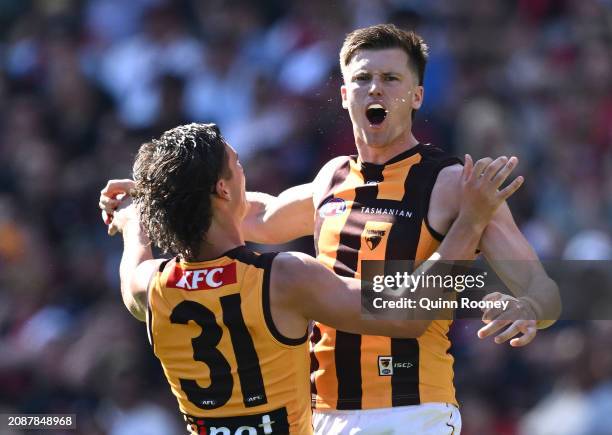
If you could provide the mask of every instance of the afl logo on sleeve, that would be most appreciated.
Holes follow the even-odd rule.
[[[347,206],[345,201],[341,198],[332,198],[327,201],[320,207],[319,212],[319,216],[322,218],[337,216],[344,214],[347,210]]]
[[[168,278],[166,286],[169,288],[174,288],[193,291],[200,290],[209,290],[218,288],[229,284],[233,284],[237,282],[236,273],[236,263],[231,263],[225,266],[200,269],[183,269],[177,264]]]

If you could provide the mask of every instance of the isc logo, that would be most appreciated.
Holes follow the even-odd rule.
[[[390,376],[394,375],[394,369],[408,369],[414,366],[412,363],[406,361],[402,362],[394,362],[392,356],[378,356],[379,376]]]
[[[237,282],[236,275],[236,263],[232,263],[222,267],[217,267],[202,269],[196,269],[188,270],[182,268],[177,264],[168,278],[167,287],[176,288],[186,290],[204,290],[215,289],[225,285],[232,284]]]

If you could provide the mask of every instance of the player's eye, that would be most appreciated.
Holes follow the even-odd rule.
[[[359,74],[354,77],[354,80],[359,82],[364,81],[366,81],[370,79],[370,75],[368,74]]]
[[[396,81],[400,79],[396,76],[385,76],[385,81]]]

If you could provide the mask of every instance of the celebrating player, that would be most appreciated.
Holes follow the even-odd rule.
[[[318,260],[339,275],[359,278],[362,259],[423,260],[432,254],[457,217],[461,208],[461,162],[433,146],[420,143],[412,133],[412,119],[424,99],[423,81],[428,52],[423,39],[414,33],[401,30],[392,25],[378,25],[353,31],[347,36],[339,54],[344,83],[341,88],[342,104],[351,118],[358,157],[338,157],[326,163],[312,183],[292,188],[275,197],[259,193],[247,195],[253,207],[245,222],[246,239],[262,243],[283,243],[298,237],[314,234]],[[347,429],[358,427],[361,434],[394,433],[432,433],[425,426],[433,420],[445,421],[449,415],[458,415],[453,378],[453,358],[448,352],[450,342],[447,335],[451,321],[435,320],[419,338],[401,339],[359,335],[316,322],[311,337],[312,385],[315,431],[322,435],[349,433]],[[479,248],[496,272],[517,296],[508,311],[487,310],[483,318],[487,324],[478,332],[481,338],[500,332],[495,338],[496,344],[510,340],[511,346],[524,346],[534,338],[537,328],[549,326],[560,313],[560,302],[556,285],[546,274],[533,250],[515,224],[508,206],[504,203],[496,212],[480,240]],[[505,164],[514,164],[513,159],[501,158],[478,166],[474,169],[488,179]],[[393,370],[382,373],[380,359],[391,362]],[[460,431],[460,418],[456,417],[455,433]],[[454,259],[472,259],[472,254]]]
[[[375,334],[414,339],[423,335],[429,326],[429,321],[393,321],[361,320],[360,281],[339,277],[311,257],[301,253],[256,254],[245,247],[241,228],[248,209],[243,171],[235,151],[226,143],[215,125],[191,124],[173,129],[140,148],[134,167],[134,181],[112,182],[100,193],[104,205],[114,209],[108,233],[123,232],[124,248],[120,269],[122,296],[126,306],[134,316],[147,322],[150,341],[192,434],[312,434],[308,375],[310,367],[307,346],[308,319],[316,319],[335,328],[353,333]],[[463,199],[457,217],[436,254],[441,259],[465,258],[475,251],[482,233],[498,206],[520,186],[522,178],[518,178],[503,190],[497,191],[514,167],[514,158],[504,163],[479,161],[473,167],[469,158],[457,191]],[[178,255],[170,260],[152,259],[149,238],[163,250]],[[132,189],[135,205],[117,195]]]

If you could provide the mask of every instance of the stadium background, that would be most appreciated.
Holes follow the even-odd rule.
[[[173,126],[189,121],[218,122],[231,144],[239,150],[248,178],[247,189],[274,193],[309,180],[329,157],[355,152],[350,122],[339,101],[340,74],[336,56],[346,31],[383,21],[418,30],[432,48],[425,83],[425,105],[416,118],[416,137],[464,155],[519,155],[526,184],[510,201],[517,222],[542,258],[610,258],[612,209],[612,6],[611,0],[430,1],[356,0],[261,1],[65,0],[0,0],[0,341],[0,413],[77,413],[78,429],[70,434],[182,434],[176,404],[148,347],[144,326],[131,318],[120,302],[118,277],[121,241],[107,237],[97,209],[98,193],[108,178],[127,177],[137,145]],[[457,385],[466,435],[505,434],[612,434],[612,326],[610,322],[560,322],[523,350],[476,339],[477,321],[456,323],[453,333]],[[304,239],[288,246],[312,253],[311,240]]]

